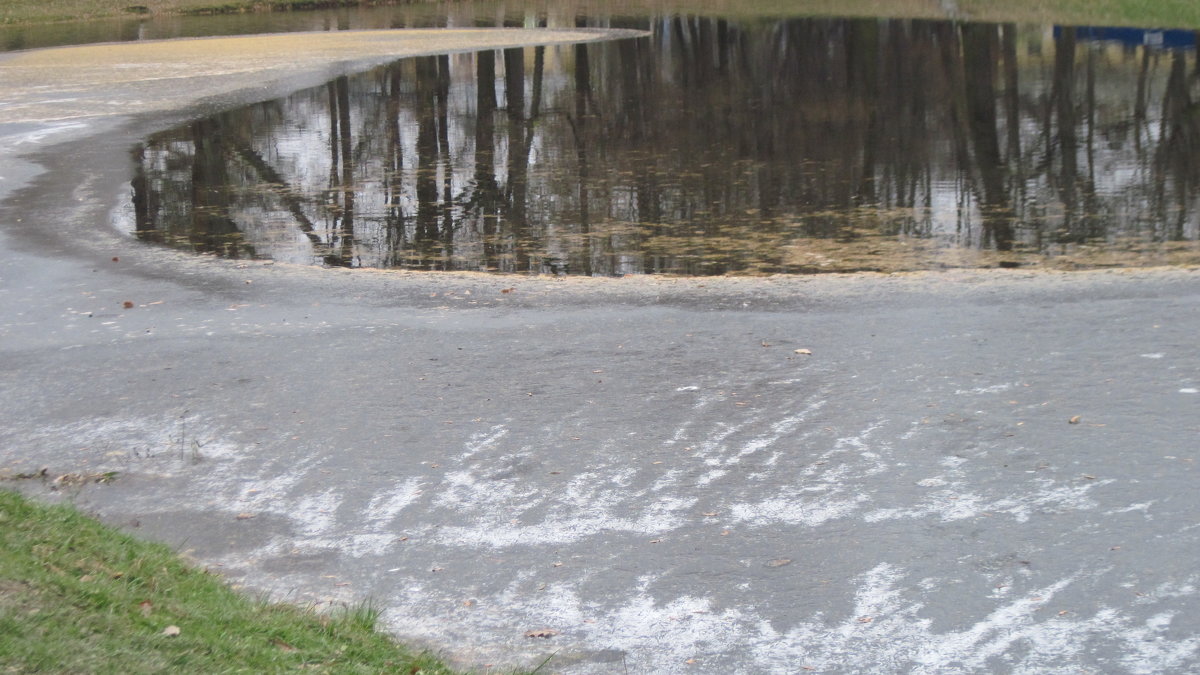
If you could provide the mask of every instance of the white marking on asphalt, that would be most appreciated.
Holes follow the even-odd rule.
[[[341,504],[342,498],[336,489],[330,488],[324,491],[300,496],[289,508],[285,506],[280,510],[299,524],[299,530],[302,535],[310,537],[325,534],[335,530],[337,525],[336,511]]]
[[[465,460],[486,449],[493,447],[504,437],[508,434],[508,430],[505,425],[495,425],[487,432],[473,434],[468,442],[464,444],[464,452],[459,456],[459,460]]]
[[[973,388],[968,390],[962,389],[957,389],[953,394],[960,395],[973,394],[978,395],[1003,392],[1012,389],[1014,385],[1012,382],[983,387]]]
[[[405,508],[415,502],[421,493],[421,481],[416,478],[410,478],[391,491],[378,494],[373,496],[363,513],[364,520],[368,522],[373,528],[383,528]]]

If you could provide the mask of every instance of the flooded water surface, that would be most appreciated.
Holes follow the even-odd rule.
[[[159,133],[134,150],[134,175],[119,226],[142,240],[225,256],[341,266],[596,275],[651,273],[702,275],[980,267],[1092,267],[1200,263],[1200,84],[1192,34],[876,19],[730,19],[664,16],[606,22],[650,31],[649,37],[588,44],[415,58]]]

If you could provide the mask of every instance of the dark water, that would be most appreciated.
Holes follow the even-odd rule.
[[[669,16],[609,22],[653,31],[647,39],[413,59],[160,133],[133,152],[136,170],[121,226],[146,241],[228,256],[348,266],[598,275],[637,273],[712,274],[922,269],[952,266],[1083,267],[1200,262],[1200,76],[1189,36],[1102,34],[1089,30],[907,20],[793,19],[730,20]]]

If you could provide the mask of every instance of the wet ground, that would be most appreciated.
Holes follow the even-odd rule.
[[[242,585],[301,602],[378,602],[390,629],[473,666],[535,664],[554,652],[549,668],[566,673],[891,672],[1188,672],[1200,667],[1200,575],[1195,463],[1200,432],[1199,273],[1190,267],[1060,273],[1011,270],[717,279],[646,277],[595,279],[356,271],[201,258],[146,248],[105,227],[128,179],[119,160],[146,135],[194,114],[207,96],[241,102],[329,73],[314,62],[278,71],[144,82],[146,107],[124,113],[98,102],[53,125],[31,116],[5,122],[0,278],[0,470],[55,476],[120,471],[112,483],[16,481],[31,492],[73,501],[142,535],[169,541]],[[99,98],[103,83],[71,94]]]

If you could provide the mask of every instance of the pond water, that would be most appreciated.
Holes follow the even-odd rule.
[[[155,134],[133,152],[134,172],[118,225],[141,240],[219,255],[339,266],[595,275],[654,273],[696,275],[880,271],[959,267],[1090,267],[1198,263],[1200,257],[1200,82],[1192,34],[882,19],[661,17],[578,18],[579,24],[647,29],[649,37],[591,44],[415,58]]]

